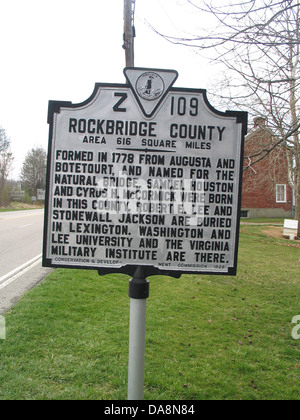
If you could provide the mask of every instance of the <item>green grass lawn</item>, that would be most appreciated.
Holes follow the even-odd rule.
[[[150,282],[150,297],[147,304],[147,321],[145,387],[145,399],[197,400],[234,399],[281,399],[286,400],[299,399],[300,355],[300,342],[292,338],[292,318],[300,313],[300,248],[290,246],[289,241],[266,237],[258,226],[242,226],[238,277],[188,275],[178,280],[165,277],[151,277]],[[127,399],[128,341],[129,319],[128,277],[123,275],[98,276],[96,272],[69,270],[56,270],[41,284],[29,293],[5,316],[7,327],[7,339],[0,341],[0,399]]]
[[[241,223],[243,224],[247,223],[252,224],[262,224],[279,225],[284,225],[284,220],[286,219],[280,218],[241,218]]]

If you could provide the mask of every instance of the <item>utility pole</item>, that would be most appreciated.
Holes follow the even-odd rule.
[[[126,67],[134,67],[134,47],[135,29],[134,25],[135,3],[136,0],[124,0],[124,43],[123,47],[125,50],[126,63]]]

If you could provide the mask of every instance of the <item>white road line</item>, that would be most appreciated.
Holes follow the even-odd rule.
[[[12,283],[14,281],[22,275],[29,271],[40,263],[42,262],[42,253],[31,260],[20,266],[14,270],[4,276],[0,278],[0,290]]]
[[[31,217],[42,216],[44,213],[43,209],[42,211],[36,211],[36,213],[26,214],[25,215],[21,214],[16,214],[19,212],[13,212],[13,214],[11,214],[11,212],[4,213],[0,213],[1,214],[0,219],[1,222],[8,221],[10,221],[24,218]]]

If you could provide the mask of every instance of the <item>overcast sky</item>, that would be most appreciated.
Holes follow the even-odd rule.
[[[33,147],[41,146],[47,149],[48,143],[47,113],[49,100],[59,100],[79,103],[87,99],[92,93],[96,82],[111,83],[124,83],[123,69],[125,65],[125,54],[122,48],[123,40],[123,0],[0,0],[0,124],[6,131],[11,140],[13,154],[15,158],[13,176],[17,180],[26,153]],[[195,14],[195,9],[184,0],[136,0],[135,24],[137,37],[135,43],[135,66],[174,69],[180,72],[176,87],[208,88],[216,71],[191,49],[172,45],[153,32],[148,26],[146,20],[160,31],[173,35],[181,35],[188,31],[197,33],[197,27],[201,28],[207,24],[207,15]]]

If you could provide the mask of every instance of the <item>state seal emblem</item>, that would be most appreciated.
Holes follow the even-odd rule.
[[[151,72],[146,72],[141,75],[138,79],[136,85],[136,90],[139,96],[143,99],[149,101],[153,101],[159,99],[163,94],[165,90],[164,80],[157,73]]]

